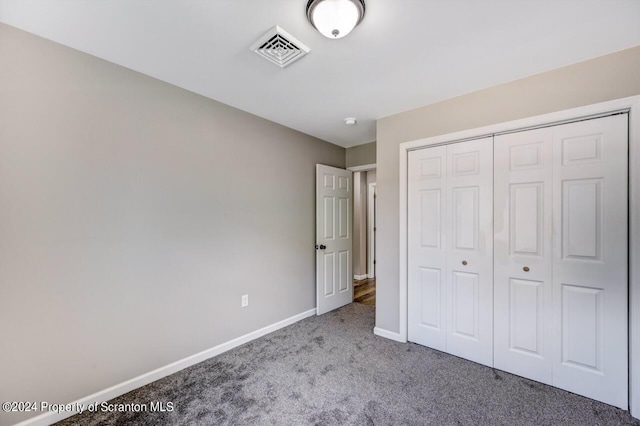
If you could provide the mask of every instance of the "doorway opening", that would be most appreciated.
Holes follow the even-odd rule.
[[[353,262],[354,280],[353,284],[354,290],[354,302],[374,306],[376,292],[375,265],[376,205],[376,173],[375,169],[354,171],[354,251]]]

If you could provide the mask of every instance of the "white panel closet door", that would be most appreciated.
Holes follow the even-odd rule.
[[[495,237],[494,246],[494,333],[494,364],[496,368],[552,385],[552,325],[552,199],[553,141],[551,128],[535,130],[496,136],[494,146],[495,185],[494,214]]]
[[[461,143],[409,152],[408,169],[408,220],[409,340],[626,409],[628,405],[628,116],[623,114],[499,136]]]
[[[409,152],[408,177],[408,279],[409,285],[408,340],[487,365],[493,365],[493,224],[493,159],[492,138],[483,139]]]
[[[493,137],[447,145],[447,170],[446,177],[447,215],[449,222],[447,229],[448,248],[447,253],[447,352],[489,366],[493,366]]]
[[[628,116],[624,114],[554,127],[553,212],[554,221],[553,256],[554,351],[553,384],[558,387],[626,409],[628,408],[627,281],[628,141]]]
[[[442,146],[409,152],[408,161],[408,225],[410,231],[408,235],[408,340],[442,351],[446,351],[446,289],[445,285],[447,240],[446,233],[448,221],[446,191],[446,147]]]
[[[352,269],[352,193],[353,183],[351,171],[318,164],[316,168],[316,275],[317,316],[353,302]]]

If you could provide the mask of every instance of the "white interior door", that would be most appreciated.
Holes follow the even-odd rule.
[[[409,152],[408,177],[408,279],[409,285],[408,340],[488,365],[493,365],[493,233],[492,229],[493,179],[493,159],[492,138],[471,141]]]
[[[317,314],[320,315],[353,302],[352,269],[352,223],[353,219],[352,204],[353,199],[352,195],[353,181],[351,171],[318,164],[316,168],[316,278]]]
[[[494,156],[494,224],[495,228],[494,257],[494,364],[496,368],[552,385],[552,325],[552,199],[553,145],[552,128],[543,129],[514,133],[495,137]]]
[[[448,242],[447,261],[447,291],[448,319],[447,352],[489,366],[493,366],[493,137],[447,145],[447,201],[449,222],[447,233]]]
[[[553,184],[554,195],[553,204],[554,227],[553,246],[553,309],[554,349],[553,384],[558,387],[614,405],[624,409],[628,409],[628,329],[627,275],[628,203],[628,116],[624,114],[554,127]]]

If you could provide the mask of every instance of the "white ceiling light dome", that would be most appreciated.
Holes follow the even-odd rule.
[[[323,35],[328,38],[335,39],[341,38],[349,34],[363,19],[365,12],[365,4],[364,0],[310,0],[307,4],[307,17],[313,26]]]

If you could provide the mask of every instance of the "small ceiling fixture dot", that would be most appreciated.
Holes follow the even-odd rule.
[[[353,126],[357,124],[357,122],[356,118],[350,117],[346,118],[344,120],[345,125],[349,126]]]

